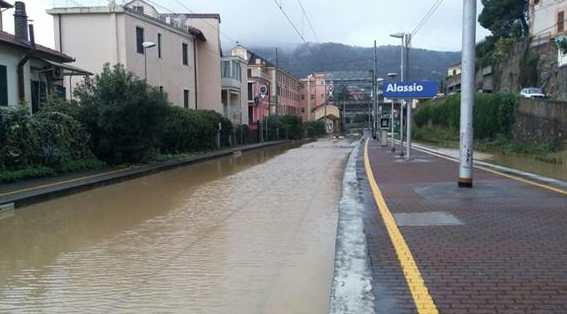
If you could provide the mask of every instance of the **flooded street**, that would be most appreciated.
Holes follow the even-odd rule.
[[[352,148],[349,143],[320,141],[297,148],[275,147],[193,165],[49,201],[17,210],[15,215],[0,220],[0,312],[33,313],[75,312],[90,313],[327,313],[333,269],[338,200],[345,161]]]
[[[490,160],[497,164],[533,173],[547,177],[567,181],[567,164],[554,163],[537,160],[536,158],[513,154],[495,154]],[[554,154],[554,155],[567,161],[567,151]]]

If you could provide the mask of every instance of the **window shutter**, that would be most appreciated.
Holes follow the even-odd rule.
[[[7,67],[3,65],[0,65],[0,106],[8,106],[8,93],[7,74]]]

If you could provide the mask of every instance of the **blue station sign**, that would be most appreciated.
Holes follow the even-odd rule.
[[[439,84],[435,81],[406,81],[404,82],[389,82],[385,83],[384,90],[384,97],[389,98],[407,98],[418,99],[431,98],[437,95],[439,88]]]

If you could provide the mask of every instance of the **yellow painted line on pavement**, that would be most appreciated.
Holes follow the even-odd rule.
[[[411,293],[418,312],[420,314],[438,314],[439,312],[426,286],[418,267],[408,246],[392,214],[387,205],[380,189],[375,179],[369,159],[368,154],[368,139],[365,145],[364,159],[365,168],[371,189],[380,214],[385,224],[386,228],[395,250],[396,254],[401,265],[404,276]]]
[[[536,186],[540,188],[555,192],[567,196],[567,191],[559,188],[541,183],[536,182],[531,180],[508,174],[495,170],[489,168],[485,166],[475,165],[474,167],[478,169],[510,179],[530,185]],[[451,161],[455,162],[459,162],[459,160],[455,158],[451,157],[425,149],[415,148],[415,149],[434,156]]]
[[[89,176],[76,178],[63,181],[54,182],[54,183],[37,186],[21,189],[6,193],[0,194],[0,197],[2,197],[19,193],[27,192],[54,186],[61,185],[81,180],[94,178],[120,172],[127,170],[129,168],[122,168],[124,169],[120,169]]]

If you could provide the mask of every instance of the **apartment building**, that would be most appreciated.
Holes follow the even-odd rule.
[[[248,89],[247,66],[247,61],[239,56],[228,56],[222,58],[221,66],[222,84],[221,98],[223,106],[223,114],[236,125],[247,124],[249,123],[248,112]]]
[[[27,24],[31,17],[27,16],[25,3],[19,1],[15,2],[15,8],[8,2],[0,1],[0,16],[10,13],[14,14],[14,35],[0,30],[0,107],[13,107],[24,103],[28,105],[31,113],[37,112],[49,97],[60,96],[64,97],[66,93],[66,86],[63,79],[75,76],[87,76],[92,74],[69,63],[74,63],[74,57],[35,43],[33,26]]]
[[[55,48],[62,53],[73,55],[81,66],[94,73],[100,73],[105,63],[122,64],[131,72],[142,78],[146,78],[149,84],[158,87],[166,93],[173,105],[194,109],[222,111],[221,97],[219,24],[221,19],[216,15],[201,15],[181,14],[173,16],[161,14],[148,2],[141,0],[134,0],[120,6],[111,1],[107,6],[87,7],[58,7],[47,11],[54,17]],[[78,82],[68,81],[69,86],[74,87]],[[68,90],[67,94],[72,94],[72,90]],[[193,27],[199,24],[202,28]]]
[[[566,26],[567,0],[530,0],[529,12],[530,30],[530,34],[532,38],[533,45],[538,45],[550,40],[558,36],[566,35],[567,31]]]
[[[319,107],[329,103],[328,95],[329,95],[330,84],[327,84],[327,73],[314,73],[309,75],[301,80],[300,97],[300,108],[302,108],[303,116],[306,121],[311,121],[316,119],[314,113]]]
[[[271,81],[276,83],[272,83],[272,95],[277,96],[271,99],[273,113],[280,115],[292,115],[303,116],[300,98],[300,80],[298,79],[292,74],[280,67],[276,67],[272,69],[272,76]]]

